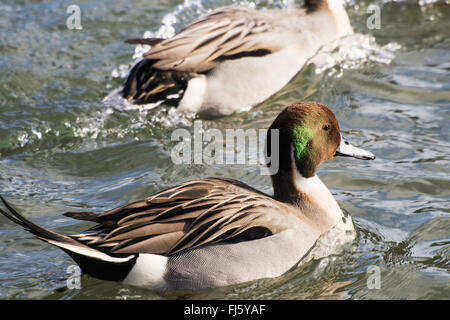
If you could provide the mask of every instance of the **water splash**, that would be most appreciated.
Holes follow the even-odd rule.
[[[446,4],[450,4],[450,0],[443,0],[445,1],[439,0],[418,0],[418,3],[420,7],[425,6],[433,4],[440,2],[444,2]]]
[[[315,73],[319,74],[328,70],[328,75],[335,75],[338,77],[342,76],[344,70],[360,68],[363,64],[371,61],[383,64],[389,64],[395,57],[395,52],[400,49],[400,45],[394,42],[389,43],[383,46],[377,44],[374,36],[356,33],[335,41],[322,48],[309,62],[316,65]]]

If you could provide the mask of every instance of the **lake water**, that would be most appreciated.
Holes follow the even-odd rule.
[[[353,217],[357,230],[357,239],[341,253],[308,263],[281,278],[260,280],[232,287],[184,293],[161,294],[82,276],[80,289],[69,289],[66,285],[72,260],[60,250],[41,242],[6,219],[0,216],[0,299],[171,299],[175,298],[214,299],[449,299],[450,189],[450,6],[448,1],[347,1],[347,9],[356,34],[351,38],[343,40],[338,49],[322,52],[281,91],[265,102],[248,111],[224,118],[203,121],[203,128],[234,129],[267,128],[278,113],[288,104],[304,100],[314,100],[329,105],[339,120],[342,131],[349,141],[374,153],[378,158],[372,162],[339,157],[321,166],[319,175],[332,192],[343,210]],[[233,1],[167,1],[149,0],[77,1],[81,9],[81,30],[68,30],[66,23],[70,1],[2,0],[0,8],[0,192],[28,217],[42,226],[64,233],[78,232],[91,225],[60,216],[65,211],[91,210],[99,212],[145,197],[159,190],[189,179],[210,176],[233,177],[265,192],[271,192],[270,177],[261,175],[258,168],[216,165],[174,165],[169,152],[175,144],[170,138],[174,129],[181,127],[193,132],[193,119],[161,106],[153,110],[127,109],[122,112],[109,108],[101,101],[121,85],[140,48],[123,43],[127,38],[153,35],[167,37],[197,16]],[[369,29],[366,22],[372,13],[366,10],[373,3],[381,8],[380,29]],[[240,1],[261,8],[283,7],[300,4],[293,1]],[[373,267],[380,272],[380,289],[370,286]]]

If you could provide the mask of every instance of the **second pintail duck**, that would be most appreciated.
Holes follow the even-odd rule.
[[[353,33],[348,16],[341,0],[305,0],[303,8],[276,9],[262,11],[247,7],[239,6],[223,7],[201,17],[187,26],[170,39],[153,38],[128,40],[129,43],[152,45],[151,49],[143,55],[143,59],[132,68],[121,91],[121,95],[133,104],[156,104],[163,103],[177,107],[183,111],[211,116],[227,115],[255,105],[264,101],[281,89],[300,71],[307,61],[324,45],[346,35]]]
[[[270,196],[236,180],[220,178],[211,178],[189,181],[159,192],[144,199],[117,208],[101,214],[90,212],[68,212],[65,216],[97,223],[93,227],[79,234],[63,235],[38,226],[19,213],[0,196],[7,210],[0,209],[4,216],[23,227],[43,241],[61,248],[79,265],[84,273],[100,279],[117,281],[154,290],[198,289],[230,285],[268,277],[276,277],[284,274],[311,257],[319,257],[333,253],[337,245],[353,240],[355,236],[352,218],[344,215],[332,194],[317,176],[316,172],[321,163],[336,156],[345,156],[368,160],[375,159],[374,154],[352,146],[344,140],[333,112],[327,106],[314,102],[305,102],[289,106],[279,114],[270,127],[267,138],[267,151],[273,157],[275,153],[270,136],[276,129],[279,135],[279,170],[271,176],[275,195]]]

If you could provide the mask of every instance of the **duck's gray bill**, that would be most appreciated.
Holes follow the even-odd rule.
[[[353,157],[358,159],[367,160],[373,160],[376,158],[375,157],[372,153],[362,149],[355,147],[350,144],[341,136],[341,140],[340,145],[336,151],[335,156],[342,156]]]

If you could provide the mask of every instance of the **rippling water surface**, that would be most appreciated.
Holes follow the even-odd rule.
[[[0,216],[0,299],[168,299],[177,298],[216,299],[324,299],[449,299],[450,187],[450,134],[450,6],[447,1],[347,1],[347,7],[356,35],[342,41],[337,48],[326,48],[281,91],[267,101],[245,113],[203,122],[204,128],[267,128],[280,110],[287,104],[303,100],[315,100],[329,105],[336,114],[346,137],[356,145],[372,151],[377,157],[376,161],[365,162],[344,158],[331,160],[322,166],[319,175],[333,193],[343,209],[353,216],[359,236],[344,252],[306,264],[288,275],[275,279],[266,279],[227,288],[164,295],[83,276],[81,289],[69,290],[66,285],[67,268],[74,262],[60,250],[42,243]],[[193,119],[161,106],[155,109],[111,108],[101,101],[121,85],[124,76],[144,48],[124,44],[123,39],[145,35],[168,37],[200,14],[232,2],[228,0],[166,1],[148,0],[80,1],[82,30],[67,30],[67,8],[73,1],[30,1],[4,0],[0,5],[0,167],[0,192],[36,223],[61,232],[71,233],[85,229],[90,225],[59,216],[64,211],[88,210],[103,211],[189,179],[208,176],[224,176],[236,178],[266,192],[271,192],[270,178],[259,174],[259,169],[200,165],[174,165],[170,159],[171,133],[175,128],[184,127],[192,132]],[[381,29],[367,29],[367,8],[371,3],[381,6]],[[241,1],[242,4],[265,8],[299,5],[293,1]],[[380,267],[381,289],[367,288],[369,266]]]

